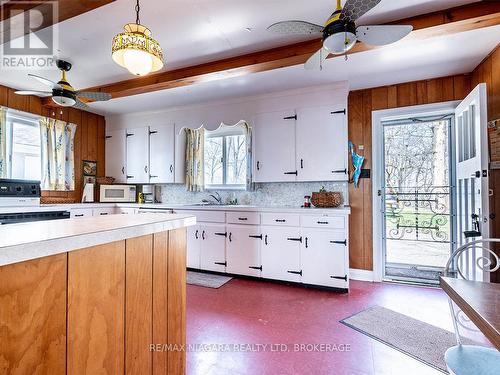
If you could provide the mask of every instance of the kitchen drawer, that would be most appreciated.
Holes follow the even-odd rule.
[[[93,210],[91,209],[71,209],[70,213],[70,217],[73,218],[92,217],[93,215]]]
[[[226,222],[230,224],[244,224],[259,225],[260,223],[260,214],[257,212],[227,212],[226,215]]]
[[[115,214],[115,209],[113,208],[96,208],[98,209],[93,209],[93,216],[103,216]]]
[[[223,223],[227,222],[226,221],[226,213],[223,211],[208,211],[188,210],[175,210],[174,213],[190,215],[196,216],[197,222]]]
[[[322,228],[331,229],[345,229],[346,225],[345,221],[347,217],[343,216],[333,216],[311,215],[302,215],[300,218],[300,222],[302,227]]]
[[[281,213],[262,213],[262,225],[266,225],[289,226],[299,226],[300,222],[299,215],[297,214]]]
[[[131,208],[121,207],[117,209],[117,213],[120,214],[135,214],[137,213],[137,209],[135,208]]]

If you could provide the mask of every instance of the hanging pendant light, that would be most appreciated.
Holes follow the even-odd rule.
[[[140,24],[140,20],[139,16],[140,8],[139,0],[137,0],[136,7],[136,23],[129,23],[124,26],[125,32],[118,34],[113,38],[112,47],[112,58],[117,64],[127,69],[131,73],[138,76],[143,76],[159,70],[163,67],[163,54],[161,46],[156,40],[151,37],[151,31],[146,27]]]

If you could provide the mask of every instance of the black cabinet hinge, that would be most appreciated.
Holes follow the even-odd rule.
[[[214,262],[215,263],[213,264],[220,265],[227,267],[227,262]]]
[[[284,172],[285,175],[294,175],[298,176],[298,171],[293,171],[295,172]]]
[[[335,279],[343,280],[347,282],[347,275],[346,275],[342,277],[336,276],[330,276],[330,278]]]
[[[282,118],[285,120],[290,120],[294,119],[292,120],[297,120],[297,116],[295,113],[295,115]]]
[[[105,139],[109,139],[113,137],[109,135],[107,135],[106,137],[105,135]]]
[[[300,238],[287,238],[288,241],[294,241],[302,243],[302,237],[298,237]]]
[[[263,235],[262,234],[260,235],[249,235],[249,238],[253,238],[262,240],[263,239]]]
[[[296,274],[302,276],[302,270],[298,271],[286,271],[291,274]]]
[[[333,173],[341,173],[345,174],[349,173],[347,171],[347,169],[342,169],[344,170],[334,170],[330,172]]]
[[[216,232],[216,233],[213,234],[219,236],[227,237],[227,232],[223,233]]]
[[[330,243],[335,244],[344,244],[342,245],[347,246],[347,240],[343,240],[345,241],[330,241]]]
[[[262,266],[257,267],[255,266],[249,266],[249,269],[253,269],[262,271]]]
[[[157,131],[149,131],[149,135],[157,134],[159,132]]]
[[[126,137],[129,137],[135,135],[132,133],[126,133]]]
[[[346,109],[342,109],[344,110],[340,110],[331,112],[331,114],[343,114],[345,115],[346,113]]]

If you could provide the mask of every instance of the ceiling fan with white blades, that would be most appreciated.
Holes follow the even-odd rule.
[[[49,87],[50,87],[51,91],[16,91],[15,93],[19,95],[33,95],[41,97],[51,97],[54,103],[60,106],[67,107],[73,107],[79,109],[87,109],[89,106],[79,98],[83,98],[95,101],[107,101],[112,98],[111,94],[102,92],[96,92],[78,91],[73,88],[67,80],[66,73],[71,69],[72,64],[63,60],[57,60],[56,63],[61,72],[61,79],[56,83],[46,78],[31,74],[27,75]]]
[[[410,25],[390,25],[356,26],[356,21],[362,16],[381,2],[381,0],[348,0],[343,8],[341,0],[337,0],[337,8],[323,26],[308,22],[295,20],[278,22],[268,27],[268,31],[284,34],[322,34],[323,44],[322,48],[312,56],[308,60],[305,65],[305,69],[312,70],[322,69],[323,63],[329,54],[340,55],[345,54],[354,46],[357,41],[363,42],[370,45],[378,46],[390,44],[400,40],[409,34],[414,28]]]

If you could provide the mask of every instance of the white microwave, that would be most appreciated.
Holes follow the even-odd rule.
[[[132,203],[136,202],[136,186],[124,185],[100,185],[100,203]]]

